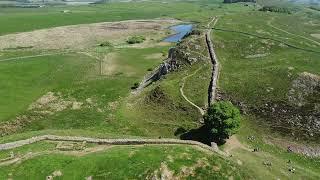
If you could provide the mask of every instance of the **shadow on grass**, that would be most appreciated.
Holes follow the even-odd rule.
[[[188,131],[181,127],[176,130],[175,135],[180,135],[180,139],[185,140],[191,140],[200,142],[208,145],[211,146],[211,142],[214,142],[220,145],[225,143],[223,142],[217,138],[215,137],[218,137],[214,135],[207,126],[204,125],[196,129],[192,129]]]

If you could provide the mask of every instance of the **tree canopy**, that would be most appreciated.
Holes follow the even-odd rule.
[[[212,105],[214,106],[209,107],[207,113],[204,117],[204,121],[205,125],[210,131],[211,132],[213,137],[217,138],[218,141],[223,142],[238,131],[240,127],[241,117],[239,109],[232,104],[231,102],[227,101],[222,101],[214,104]]]

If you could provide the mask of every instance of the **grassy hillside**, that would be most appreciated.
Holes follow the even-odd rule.
[[[276,13],[265,13],[251,12],[240,17],[232,16],[228,16],[222,17],[217,26],[214,37],[217,43],[217,51],[222,63],[222,70],[219,82],[222,91],[228,96],[235,101],[241,102],[245,104],[244,111],[250,112],[255,115],[261,118],[274,129],[278,130],[283,135],[291,136],[293,132],[297,138],[301,139],[305,136],[308,136],[308,132],[298,130],[301,126],[288,125],[290,122],[286,114],[278,111],[295,111],[302,114],[307,114],[311,111],[313,107],[303,106],[301,109],[291,110],[297,108],[290,99],[291,97],[290,90],[294,87],[294,83],[303,72],[319,75],[319,60],[320,54],[319,50],[320,44],[318,40],[310,35],[318,33],[318,29],[319,25],[309,23],[312,22],[320,22],[316,19],[308,18],[295,15],[279,15]],[[299,20],[299,27],[288,23]],[[295,121],[292,116],[291,121]],[[249,18],[251,17],[260,17],[258,18]]]
[[[18,165],[13,165],[1,167],[0,176],[2,179],[11,178],[18,179],[23,178],[38,179],[42,179],[54,173],[59,175],[55,178],[68,179],[83,179],[90,176],[94,179],[128,179],[126,178],[148,179],[161,176],[171,178],[177,177],[186,179],[195,177],[200,178],[226,178],[230,177],[237,178],[246,178],[250,176],[237,165],[218,156],[209,154],[187,146],[138,146],[116,147],[107,147],[91,145],[91,153],[78,154],[70,152],[61,152],[47,153],[50,148],[54,144],[50,143],[37,144],[37,148],[31,147],[27,148],[33,149],[35,154],[40,154],[23,161]],[[46,145],[47,152],[41,150],[40,146],[45,147]]]
[[[55,172],[62,175],[62,179],[82,179],[86,177],[116,179],[141,178],[145,179],[165,173],[185,179],[193,179],[196,175],[200,179],[251,179],[264,179],[268,177],[275,179],[319,179],[319,159],[287,152],[286,148],[294,142],[318,143],[319,138],[314,121],[299,118],[317,117],[320,95],[314,82],[320,74],[319,67],[320,49],[318,12],[292,6],[295,11],[291,14],[263,12],[257,10],[261,7],[248,3],[224,4],[217,0],[213,1],[138,2],[113,3],[85,6],[58,6],[33,9],[1,8],[0,17],[0,35],[75,24],[138,19],[165,18],[174,18],[193,23],[195,27],[203,32],[207,30],[206,26],[213,16],[218,16],[219,20],[213,32],[212,37],[221,65],[219,80],[219,98],[233,101],[242,111],[244,119],[239,133],[220,148],[232,156],[222,158],[215,155],[210,155],[187,146],[142,146],[104,147],[92,144],[88,145],[89,150],[70,152],[56,150],[57,143],[45,142],[14,149],[14,153],[27,158],[19,163],[1,166],[0,179],[10,178],[17,179],[41,179]],[[47,49],[43,47],[11,47],[0,50],[0,98],[0,129],[1,143],[43,134],[52,134],[112,138],[124,138],[137,137],[160,138],[165,137],[178,138],[181,134],[201,127],[202,117],[198,110],[182,96],[181,87],[188,99],[201,108],[207,108],[207,95],[211,72],[211,64],[209,60],[203,34],[190,36],[177,46],[190,56],[198,60],[194,63],[184,63],[180,68],[168,74],[139,93],[133,93],[131,88],[166,58],[169,48],[176,44],[161,43],[162,37],[168,35],[168,30],[162,30],[157,27],[153,31],[161,31],[162,35],[145,32],[124,33],[118,37],[91,40],[82,50],[71,47],[58,49]],[[146,42],[139,44],[129,45],[125,41],[134,35],[146,36]],[[8,157],[11,151],[0,151],[0,159]],[[296,97],[292,90],[303,95],[303,100]],[[273,4],[280,6],[286,2],[274,0]],[[127,29],[125,24],[110,27]],[[106,42],[104,47],[98,45],[102,42]],[[267,2],[272,1],[259,1],[260,5]],[[71,10],[65,14],[62,10]],[[316,131],[311,133],[305,129]],[[182,171],[189,167],[188,172]]]

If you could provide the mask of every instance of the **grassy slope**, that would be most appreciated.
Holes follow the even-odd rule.
[[[127,146],[123,147],[111,147],[106,150],[78,157],[70,155],[66,155],[55,153],[47,155],[36,156],[19,164],[1,167],[0,174],[1,179],[5,179],[11,177],[15,179],[27,178],[30,179],[42,179],[54,172],[58,170],[64,175],[60,178],[67,179],[82,179],[91,176],[95,179],[128,179],[126,178],[143,179],[152,176],[155,170],[159,169],[162,162],[166,164],[171,171],[178,175],[182,167],[193,167],[200,159],[207,159],[208,166],[195,168],[195,175],[199,178],[227,178],[231,176],[235,178],[243,178],[248,177],[248,173],[238,166],[231,162],[215,155],[209,155],[205,153],[188,146]],[[21,155],[25,153],[25,149],[31,150],[35,153],[39,153],[43,152],[42,146],[48,150],[52,149],[52,143],[47,143],[43,142],[36,145],[30,145],[19,150],[15,153]],[[215,170],[211,169],[215,166]],[[193,178],[191,176],[187,178]]]
[[[8,117],[12,117],[19,112],[23,111],[27,106],[37,98],[48,91],[61,92],[67,97],[71,97],[75,98],[79,101],[83,102],[88,98],[92,98],[96,105],[92,108],[84,108],[80,110],[67,110],[59,112],[54,115],[39,119],[27,127],[30,130],[38,130],[51,128],[56,129],[86,129],[94,127],[100,129],[120,133],[115,126],[126,126],[125,121],[123,124],[110,119],[106,121],[112,110],[110,110],[109,103],[114,102],[120,104],[121,99],[129,95],[130,89],[134,82],[139,82],[149,67],[155,67],[162,59],[147,59],[149,53],[151,55],[168,49],[168,47],[158,47],[160,48],[130,49],[121,49],[112,51],[117,54],[117,56],[115,64],[117,68],[110,76],[100,76],[97,68],[98,64],[95,60],[82,55],[70,55],[70,61],[62,56],[55,56],[43,58],[30,58],[33,60],[23,61],[2,62],[4,70],[2,75],[3,79],[8,79],[8,76],[16,79],[14,82],[8,81],[7,87],[2,90],[3,96],[10,98],[17,98],[16,94],[21,94],[20,102],[13,101],[9,106],[2,104],[1,108],[14,109],[14,111],[2,111],[7,113],[2,115],[4,121]],[[102,109],[106,113],[98,113],[97,108]],[[18,105],[21,105],[21,109],[12,108]],[[24,88],[31,88],[25,91]],[[19,67],[19,72],[16,68]],[[111,127],[110,124],[115,124]]]
[[[234,100],[244,102],[251,107],[262,107],[267,103],[271,101],[276,102],[288,102],[287,94],[292,82],[299,73],[307,71],[316,74],[320,74],[319,54],[291,48],[284,46],[279,42],[272,41],[238,33],[221,31],[215,30],[213,37],[216,41],[217,53],[222,66],[219,82],[219,87],[230,96]],[[270,140],[274,137],[279,137],[283,138],[283,135],[279,136],[276,132],[267,130],[264,122],[257,125],[257,117],[249,115],[246,116],[241,129],[237,136],[243,144],[247,144],[251,149],[255,148],[259,148],[259,152],[255,153],[241,148],[236,148],[231,151],[234,161],[242,160],[244,166],[250,169],[255,169],[255,172],[262,177],[286,179],[319,179],[319,167],[320,163],[319,158],[310,158],[300,155],[289,153],[285,150],[271,144]],[[311,22],[319,22],[317,19],[305,16],[299,16],[303,14],[289,15],[285,15],[274,13],[249,12],[244,13],[240,16],[223,16],[217,25],[218,28],[237,31],[246,32],[256,35],[272,38],[303,48],[319,51],[319,46],[311,41],[301,37],[292,35],[269,26],[268,22],[272,20],[273,25],[291,33],[312,39],[309,35],[317,32],[319,25],[314,26]],[[267,54],[263,57],[256,57],[248,58],[248,56],[257,54]],[[295,168],[297,172],[293,173],[289,172],[289,168]],[[271,166],[262,165],[265,162],[271,162]],[[248,140],[250,136],[255,136],[255,140]]]
[[[181,124],[188,128],[194,126],[193,121],[197,120],[196,111],[183,100],[179,93],[179,84],[184,72],[178,72],[168,76],[166,80],[159,83],[165,93],[173,103],[160,104],[148,103],[141,105],[133,104],[134,109],[129,109],[125,106],[131,103],[131,99],[120,103],[120,110],[113,112],[118,120],[105,120],[104,116],[97,116],[96,112],[85,111],[81,112],[63,112],[41,123],[41,126],[32,126],[29,130],[72,128],[84,128],[96,131],[95,133],[84,130],[78,130],[65,132],[61,131],[45,130],[8,137],[14,139],[33,134],[55,132],[59,134],[63,133],[76,135],[81,134],[105,137],[114,137],[121,133],[138,135],[165,136],[173,136],[173,131]],[[258,40],[222,32],[215,32],[218,46],[223,48],[218,48],[218,54],[223,66],[220,83],[221,87],[236,99],[245,100],[256,105],[263,104],[263,100],[256,101],[263,95],[271,99],[285,99],[284,95],[290,81],[286,75],[289,64],[293,63],[296,69],[294,73],[308,71],[316,73],[319,66],[316,61],[312,60],[318,57],[305,53],[298,52],[289,48],[280,48],[276,45],[272,45],[270,49],[273,53],[267,57],[256,59],[245,59],[242,54],[244,51],[248,55],[258,50],[254,49],[246,52],[244,47],[252,43],[259,47],[267,46]],[[205,5],[201,8],[190,9],[186,8],[172,16],[188,19],[199,19],[204,22],[214,14],[222,14],[226,15],[220,23],[223,27],[246,31],[248,27],[242,25],[248,23],[255,24],[254,28],[272,30],[263,23],[271,19],[260,13],[249,14],[245,13],[235,16],[230,15],[251,9],[242,5],[226,5],[221,8],[217,5],[212,5]],[[267,176],[273,174],[273,170],[265,170],[261,164],[269,155],[276,165],[271,169],[281,169],[274,174],[281,175],[282,171],[288,172],[284,165],[287,159],[295,159],[299,167],[298,176],[303,177],[303,173],[311,172],[310,178],[315,177],[318,172],[317,168],[319,164],[316,160],[309,164],[310,159],[299,158],[295,155],[287,154],[282,150],[267,147],[262,150],[267,152],[267,156],[256,156],[246,152],[238,151],[234,153],[245,163],[245,167],[256,170],[256,174]],[[30,25],[27,30],[18,26],[3,30],[4,34],[10,32],[22,31],[55,26],[72,23],[70,19],[64,17],[56,8],[56,15],[61,18],[55,22],[45,22],[45,17],[40,20],[35,20],[42,10],[34,10],[35,14],[29,17],[35,25]],[[99,79],[87,84],[100,90],[93,92],[80,85],[76,87],[76,91],[71,91],[75,96],[86,98],[86,94],[93,95],[97,92],[99,96],[108,84],[98,83]],[[89,12],[88,19],[82,17],[87,12],[79,12],[78,16],[82,16],[81,20],[73,22],[84,23],[94,21],[116,20],[121,17],[110,17],[110,19],[93,19]],[[244,143],[248,134],[243,132],[252,133],[250,123],[243,125],[248,128],[240,132],[240,138]],[[65,162],[64,157],[40,157],[42,161],[57,159],[53,162]],[[272,94],[264,92],[265,83],[273,87],[278,87]],[[129,83],[122,84],[127,88],[123,94],[127,94],[129,88],[136,79],[132,78]],[[123,14],[129,14],[128,18],[142,18],[144,15],[134,16],[124,9]],[[28,14],[27,10],[21,14],[12,12],[12,16],[20,17]],[[40,161],[36,159],[30,163],[30,170]],[[186,93],[192,94],[191,86],[186,83]],[[299,44],[300,39],[292,38],[288,42]],[[200,105],[202,98],[190,97]],[[87,159],[83,158],[83,162],[91,161],[96,162],[94,157]],[[312,61],[300,61],[300,57],[308,57]],[[49,168],[43,175],[51,174],[54,169]],[[141,67],[137,72],[144,74],[146,69]],[[176,104],[178,108],[173,111],[167,110]],[[25,172],[22,166],[17,168],[17,172]],[[184,10],[193,10],[198,13],[183,12]],[[156,85],[149,88],[145,93],[148,94]],[[75,158],[65,157],[72,161],[78,163]],[[128,164],[128,159],[125,159],[121,165]],[[119,91],[116,87],[110,95]],[[281,59],[286,56],[291,61]],[[267,146],[262,141],[259,146]],[[164,151],[157,151],[158,156]],[[106,15],[98,13],[97,17]],[[310,45],[305,45],[309,48],[315,48]],[[259,19],[251,18],[259,15]],[[111,86],[116,84],[110,81]],[[283,32],[277,32],[280,36]],[[65,92],[70,91],[66,87]],[[79,117],[79,121],[73,121]],[[277,17],[275,24],[279,21]],[[256,76],[264,78],[257,79]],[[73,168],[78,166],[72,164]],[[192,6],[189,3],[186,7]],[[121,16],[126,20],[126,16]],[[59,121],[61,117],[64,121]],[[151,153],[148,151],[143,154]],[[279,76],[283,78],[274,78]],[[141,96],[140,100],[145,98]]]
[[[249,169],[255,169],[255,172],[262,177],[286,179],[319,179],[320,175],[320,158],[312,158],[292,153],[288,153],[285,149],[280,148],[267,142],[273,138],[271,137],[266,137],[265,134],[270,133],[269,131],[259,128],[251,123],[252,117],[246,117],[242,124],[243,124],[238,134],[236,135],[241,142],[252,149],[254,148],[258,148],[260,152],[254,152],[242,149],[243,148],[236,148],[231,151],[233,161],[241,160],[243,162],[243,166]],[[289,171],[289,168],[293,168],[297,170],[293,173]],[[270,162],[272,166],[267,166],[262,163]],[[252,140],[248,139],[248,137],[253,137],[256,139]]]
[[[254,8],[252,7],[246,7],[242,5],[222,6],[221,3],[212,2],[208,4],[197,2],[186,3],[184,2],[172,2],[168,3],[154,2],[131,2],[129,3],[110,3],[98,5],[82,6],[60,6],[40,8],[1,8],[1,12],[5,14],[5,16],[0,16],[0,24],[6,24],[0,27],[0,35],[2,35],[17,32],[21,32],[47,28],[67,25],[91,23],[97,22],[116,21],[138,19],[146,19],[171,17],[189,21],[193,21],[202,23],[206,23],[210,16],[227,13],[235,13]],[[61,12],[66,9],[71,10],[71,13],[63,13]]]
[[[48,91],[56,88],[58,89],[64,87],[71,87],[75,83],[80,81],[84,73],[88,71],[88,69],[92,68],[92,60],[86,57],[75,55],[54,55],[56,56],[39,57],[31,58],[19,61],[11,61],[1,62],[0,72],[0,78],[3,83],[2,83],[0,91],[1,97],[6,99],[0,102],[0,116],[2,121],[12,118],[18,113],[26,109],[29,105],[32,102],[40,96]]]

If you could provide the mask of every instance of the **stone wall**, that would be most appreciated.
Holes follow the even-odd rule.
[[[211,33],[212,29],[210,29],[206,34],[206,41],[208,48],[209,55],[213,66],[212,69],[212,73],[209,87],[208,92],[208,104],[210,105],[214,103],[216,96],[217,83],[219,72],[219,64],[218,59],[214,50],[213,44],[211,38]]]
[[[189,140],[169,139],[102,139],[85,137],[65,136],[48,135],[44,135],[42,136],[36,136],[28,139],[2,144],[0,144],[0,151],[3,150],[8,150],[20,147],[26,145],[46,140],[55,141],[63,141],[82,142],[102,144],[111,145],[135,145],[154,144],[175,145],[191,145],[196,146],[202,149],[207,150],[218,153],[219,154],[224,156],[224,152],[220,151],[216,146],[211,147],[196,141]]]

